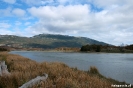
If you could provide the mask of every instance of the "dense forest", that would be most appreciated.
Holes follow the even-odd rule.
[[[101,50],[102,45],[98,45],[92,44],[94,45],[85,45],[81,47],[80,51],[91,51],[100,52]]]
[[[124,48],[126,49],[131,50],[133,50],[133,44],[132,45],[128,45]]]
[[[9,47],[1,46],[0,47],[0,51],[10,51],[10,48]]]
[[[86,44],[88,45],[83,45],[80,50],[80,51],[85,52],[115,52],[118,53],[116,52],[125,53],[133,53],[133,45],[120,46],[106,45],[101,45],[91,44],[93,45]]]

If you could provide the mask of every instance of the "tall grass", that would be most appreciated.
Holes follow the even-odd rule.
[[[111,88],[111,86],[112,82],[105,80],[107,79],[102,79],[98,76],[93,76],[89,74],[86,72],[82,71],[72,68],[71,68],[64,64],[63,63],[55,62],[50,63],[46,62],[38,63],[27,58],[17,55],[9,54],[5,52],[1,52],[3,53],[0,53],[0,60],[5,60],[9,70],[9,72],[12,74],[9,76],[0,77],[0,88],[17,88],[23,84],[34,78],[39,75],[42,75],[43,73],[47,73],[49,76],[46,82],[41,82],[38,84],[33,86],[32,88]],[[97,69],[93,67],[94,68],[91,68],[89,72],[92,74],[93,73],[99,73]]]

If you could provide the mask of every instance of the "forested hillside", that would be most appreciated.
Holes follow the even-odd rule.
[[[39,48],[48,49],[62,47],[81,47],[82,45],[91,44],[89,45],[93,44],[102,45],[106,45],[106,43],[97,41],[89,38],[83,37],[77,37],[64,35],[60,35],[46,34],[38,34],[40,35],[36,35],[32,37],[24,37],[12,35],[0,35],[0,44],[1,46],[4,45],[11,47],[24,48]]]

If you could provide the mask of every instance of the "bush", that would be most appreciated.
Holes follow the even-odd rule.
[[[8,47],[6,47],[0,46],[0,51],[10,51]]]
[[[91,65],[90,70],[89,72],[93,74],[99,74],[99,73],[98,69],[94,66],[92,67]]]

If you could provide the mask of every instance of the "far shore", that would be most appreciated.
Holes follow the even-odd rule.
[[[23,50],[19,50],[15,49],[17,50],[10,50],[13,51],[37,51],[35,52],[39,51],[40,53],[40,51],[45,52],[70,52],[74,53],[72,52],[77,53],[124,53],[122,54],[127,53],[133,53],[133,51],[127,51],[123,52],[117,51],[103,51],[99,52],[91,51],[85,51],[75,50],[77,51],[73,50],[59,50],[51,49],[37,50],[25,50],[21,49]]]

